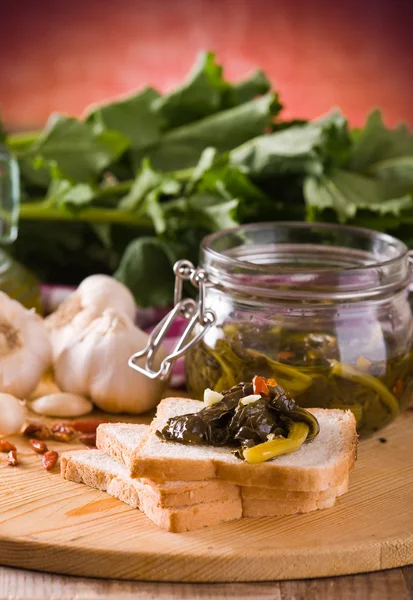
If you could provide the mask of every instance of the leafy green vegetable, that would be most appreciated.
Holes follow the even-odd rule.
[[[387,231],[413,246],[413,136],[404,125],[391,130],[385,126],[379,111],[371,113],[364,128],[351,130],[344,116],[337,109],[311,122],[301,119],[281,120],[281,101],[263,72],[258,70],[240,82],[228,82],[213,52],[201,53],[183,84],[165,95],[147,87],[126,97],[89,108],[82,119],[58,115],[51,118],[43,131],[13,134],[6,137],[6,143],[19,159],[22,195],[19,238],[12,247],[13,254],[45,281],[75,284],[83,277],[94,272],[121,272],[123,280],[133,289],[138,303],[151,305],[172,302],[173,287],[160,270],[152,269],[149,248],[154,249],[154,260],[171,265],[177,255],[197,262],[200,240],[208,233],[243,223],[276,220],[341,221]],[[149,278],[152,285],[146,288],[135,283]]]
[[[273,438],[287,438],[294,423],[305,423],[307,428],[302,440],[291,451],[299,448],[304,441],[309,441],[319,434],[319,425],[317,419],[306,410],[298,406],[288,393],[278,384],[272,385],[268,382],[266,393],[260,392],[253,402],[244,403],[243,399],[254,394],[253,383],[239,383],[224,392],[221,400],[210,406],[206,406],[199,411],[170,418],[162,430],[155,433],[162,439],[184,444],[221,446],[225,445],[235,447],[234,454],[240,458],[244,458],[244,450],[254,448],[259,455],[262,444]],[[271,457],[276,456],[276,451]]]

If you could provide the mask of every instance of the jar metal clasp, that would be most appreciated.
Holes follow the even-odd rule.
[[[216,317],[215,313],[205,307],[205,292],[208,276],[205,270],[196,267],[188,260],[180,260],[174,264],[175,281],[174,308],[159,322],[150,335],[146,347],[142,350],[133,354],[128,361],[130,367],[152,379],[167,380],[169,376],[174,362],[186,353],[188,349],[199,342],[211,326],[215,323]],[[188,321],[183,333],[172,352],[163,359],[158,370],[154,370],[154,360],[162,342],[176,319],[181,317]],[[193,286],[199,289],[199,298],[197,302],[191,298],[182,298],[184,281],[190,281]],[[143,358],[147,359],[144,366],[138,366],[137,361]],[[194,329],[197,324],[199,329],[196,335],[191,338]]]

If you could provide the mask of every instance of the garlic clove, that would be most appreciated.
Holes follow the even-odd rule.
[[[240,403],[244,405],[248,405],[248,404],[256,402],[256,401],[261,399],[261,395],[259,394],[252,394],[248,396],[246,396],[240,399]]]
[[[204,402],[207,406],[211,406],[221,401],[222,400],[224,396],[220,393],[212,390],[210,388],[206,388],[204,391]]]
[[[29,404],[30,409],[38,414],[51,417],[78,417],[90,413],[93,409],[93,405],[89,400],[82,396],[70,393],[59,392],[38,398]]]
[[[0,393],[0,436],[6,436],[16,434],[20,432],[24,424],[25,418],[25,407],[24,403],[12,395],[4,393]]]

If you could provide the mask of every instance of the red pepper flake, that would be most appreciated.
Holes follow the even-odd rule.
[[[84,420],[82,421],[75,421],[70,424],[76,431],[80,433],[89,434],[96,433],[98,426],[108,421],[96,420]]]
[[[266,382],[264,378],[256,375],[253,379],[252,381],[253,387],[253,392],[254,394],[258,394],[269,395],[269,390]]]
[[[11,451],[16,451],[16,447],[13,444],[6,440],[0,440],[0,452],[5,453],[7,453]]]
[[[48,451],[48,448],[46,444],[43,440],[30,439],[29,442],[32,448],[35,452],[39,454],[43,454]]]
[[[294,357],[294,352],[290,351],[280,351],[278,354],[278,360],[281,361],[286,361]]]
[[[52,470],[54,466],[55,466],[58,459],[58,453],[54,451],[47,451],[43,456],[42,463],[44,468],[48,471]]]
[[[79,435],[79,441],[83,444],[91,448],[95,448],[96,446],[96,433],[83,433]]]

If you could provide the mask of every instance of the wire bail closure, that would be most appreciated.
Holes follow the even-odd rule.
[[[129,366],[149,378],[164,381],[168,379],[174,362],[200,341],[207,331],[216,322],[216,314],[211,310],[205,308],[205,291],[208,280],[208,276],[205,270],[196,267],[189,261],[184,259],[176,262],[173,269],[175,276],[174,307],[160,322],[154,329],[150,335],[146,347],[141,351],[134,353],[127,362]],[[172,352],[163,359],[157,371],[153,369],[154,360],[162,342],[165,338],[176,318],[185,318],[188,323],[181,337]],[[183,285],[184,281],[190,281],[193,286],[199,289],[199,298],[197,302],[191,298],[182,298],[183,292]],[[188,340],[197,324],[199,331],[193,338]],[[136,363],[141,359],[146,359],[143,367]]]

